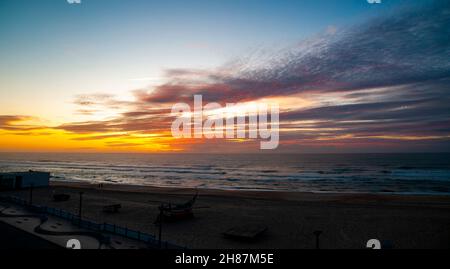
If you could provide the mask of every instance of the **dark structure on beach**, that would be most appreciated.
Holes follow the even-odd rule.
[[[48,187],[49,185],[50,173],[46,172],[29,171],[27,172],[20,172],[0,173],[0,189],[8,190],[29,188],[32,187]]]

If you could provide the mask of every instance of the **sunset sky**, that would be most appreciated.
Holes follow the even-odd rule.
[[[259,152],[259,140],[196,139],[174,139],[169,129],[174,118],[170,114],[172,105],[179,102],[192,102],[194,94],[202,94],[205,102],[227,103],[261,101],[278,103],[280,107],[280,152],[405,152],[450,151],[450,1],[427,1],[383,0],[381,4],[370,4],[365,0],[283,0],[148,1],[140,0],[82,0],[82,4],[70,4],[65,0],[0,0],[0,151],[151,152]]]

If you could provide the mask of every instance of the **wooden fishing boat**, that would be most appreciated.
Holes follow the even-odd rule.
[[[187,202],[183,204],[179,204],[163,203],[159,206],[160,214],[159,214],[156,222],[162,221],[161,220],[170,222],[192,218],[194,216],[193,211],[193,207],[195,203],[198,196],[198,192],[197,194],[195,194],[193,198]]]

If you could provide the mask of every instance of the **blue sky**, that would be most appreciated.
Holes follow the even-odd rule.
[[[0,5],[0,57],[1,83],[0,100],[12,99],[18,104],[12,106],[0,101],[9,113],[17,113],[29,104],[19,101],[31,97],[43,97],[42,107],[34,106],[45,117],[53,116],[45,100],[58,100],[63,104],[72,96],[78,93],[100,91],[109,91],[124,95],[130,90],[141,87],[153,81],[129,80],[135,78],[159,78],[164,70],[170,68],[213,68],[262,46],[270,48],[288,46],[311,35],[324,31],[330,26],[343,26],[366,17],[388,10],[399,1],[387,0],[381,5],[370,5],[364,0],[340,0],[264,1],[251,0],[235,1],[231,0],[199,1],[103,0],[83,0],[81,4],[69,4],[64,0],[1,0]],[[64,117],[69,117],[71,106],[58,107]]]
[[[165,1],[123,0],[84,0],[81,5],[70,4],[63,0],[28,1],[24,0],[3,0],[0,17],[2,38],[1,47],[2,57],[11,58],[17,64],[28,64],[43,57],[52,57],[48,64],[59,65],[80,64],[89,57],[89,62],[114,63],[114,59],[123,60],[130,65],[135,65],[141,61],[151,59],[155,66],[213,65],[227,58],[259,45],[279,45],[288,44],[324,30],[330,25],[342,25],[390,6],[390,1],[381,5],[369,5],[363,0],[335,1],[307,1],[263,1],[246,0],[242,1]],[[75,50],[72,55],[65,55],[68,50]],[[209,47],[212,51],[205,54],[205,47]],[[94,54],[97,59],[90,59]],[[69,57],[58,57],[62,54]]]

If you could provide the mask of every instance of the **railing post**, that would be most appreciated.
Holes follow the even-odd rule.
[[[80,195],[79,202],[79,217],[81,220],[82,214],[82,200],[83,192],[80,192],[79,195]]]
[[[163,209],[161,204],[160,208],[159,221],[159,247],[161,250],[162,246],[162,227],[163,223],[162,225],[163,219]]]
[[[29,203],[31,207],[33,203],[33,192],[34,184],[31,184],[30,188],[30,192]]]

